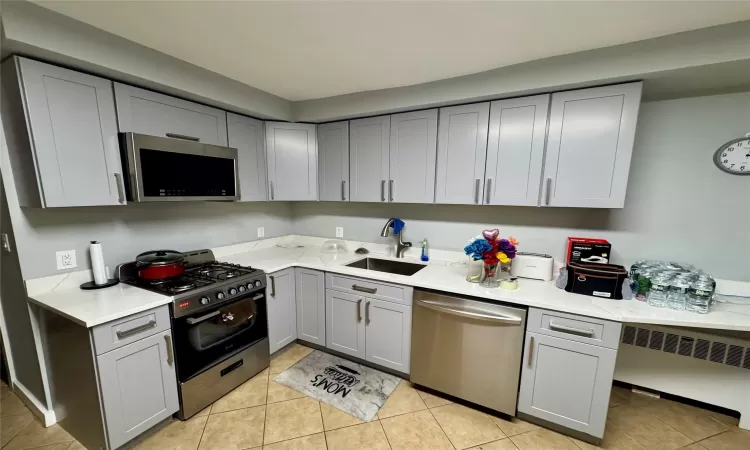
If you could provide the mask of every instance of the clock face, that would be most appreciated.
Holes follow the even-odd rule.
[[[750,136],[733,140],[727,143],[718,149],[714,155],[714,161],[718,168],[730,174],[743,175],[750,175]]]

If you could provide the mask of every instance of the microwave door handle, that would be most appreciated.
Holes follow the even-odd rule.
[[[192,136],[179,134],[175,133],[166,133],[165,135],[168,137],[173,138],[198,142],[200,141],[200,138]]]

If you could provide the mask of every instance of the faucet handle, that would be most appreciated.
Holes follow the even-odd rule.
[[[404,242],[401,244],[405,247],[412,247],[412,242]]]

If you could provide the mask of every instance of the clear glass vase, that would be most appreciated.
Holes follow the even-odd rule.
[[[484,263],[482,270],[482,276],[480,284],[485,287],[494,288],[499,287],[500,279],[500,264],[496,263],[494,264],[490,264]]]
[[[468,263],[468,268],[467,272],[466,281],[474,283],[480,283],[482,278],[483,268],[483,260],[478,260],[470,259]]]

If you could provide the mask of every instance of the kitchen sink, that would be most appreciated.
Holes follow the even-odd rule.
[[[425,267],[425,265],[421,264],[398,261],[373,258],[368,257],[351,263],[346,265],[348,267],[358,268],[407,276],[410,276],[416,273]]]

